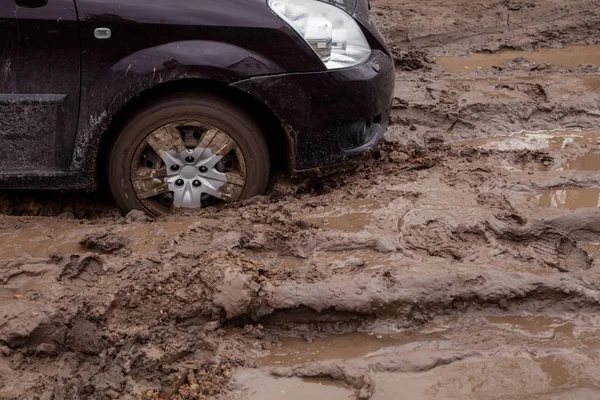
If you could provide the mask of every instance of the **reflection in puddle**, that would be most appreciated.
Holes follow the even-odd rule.
[[[330,216],[319,218],[308,218],[307,222],[311,223],[326,229],[334,230],[338,230],[346,232],[359,232],[371,222],[371,214],[367,213],[349,213],[339,216]]]
[[[600,189],[570,189],[566,190],[559,190],[547,191],[535,196],[537,202],[540,207],[546,207],[567,209],[590,208],[596,208],[600,207]]]
[[[468,57],[441,57],[437,60],[443,67],[447,71],[452,73],[469,72],[480,70],[488,70],[495,66],[500,66],[520,56],[530,62],[537,63],[544,63],[557,65],[565,67],[575,67],[585,64],[589,64],[600,65],[600,46],[568,46],[561,49],[542,49],[534,52],[516,51],[503,51],[496,53],[480,53],[474,54]]]

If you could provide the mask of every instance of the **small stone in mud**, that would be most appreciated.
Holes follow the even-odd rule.
[[[49,257],[51,262],[55,263],[59,263],[63,258],[63,254],[59,252],[53,252]]]
[[[314,338],[312,333],[304,332],[301,336],[304,341],[310,344],[311,343],[313,342]]]
[[[222,322],[220,321],[213,321],[206,323],[204,326],[204,331],[207,332],[211,332],[215,331],[221,327],[222,326]]]
[[[126,218],[127,222],[151,222],[152,220],[145,212],[138,210],[133,210],[126,215]]]
[[[11,353],[12,353],[10,348],[6,346],[0,346],[0,354],[4,355],[2,356],[7,356],[7,357],[11,355]]]
[[[111,233],[106,230],[99,230],[85,235],[78,243],[86,249],[103,251],[105,253],[113,253],[125,247],[129,243],[128,239],[123,236]]]
[[[389,154],[389,158],[391,162],[398,163],[402,163],[407,161],[411,158],[410,157],[409,155],[403,152],[399,151],[393,151]]]
[[[265,337],[264,327],[259,324],[255,326],[251,325],[246,325],[245,324],[243,334],[244,332],[244,336],[252,338],[261,339]]]
[[[97,355],[103,350],[104,345],[99,332],[95,324],[85,319],[78,319],[72,329],[70,335],[73,350],[80,353],[91,355]]]
[[[47,343],[42,343],[37,346],[35,350],[35,354],[38,356],[51,356],[56,355],[58,354],[58,350],[55,344]]]
[[[346,261],[345,266],[348,268],[358,268],[363,267],[366,265],[366,261],[364,259],[358,258],[351,258]]]
[[[256,233],[250,232],[245,232],[242,236],[240,240],[240,244],[242,248],[253,250],[260,250],[264,249],[268,241],[268,240],[264,233],[260,232]]]

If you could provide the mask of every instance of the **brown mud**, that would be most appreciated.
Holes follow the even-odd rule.
[[[377,153],[348,171],[324,178],[274,182],[267,195],[246,202],[153,221],[137,212],[123,218],[105,195],[0,192],[0,399],[307,399],[397,399],[399,393],[410,399],[594,399],[599,397],[600,225],[600,73],[595,56],[600,39],[600,3],[596,1],[421,1],[373,0],[373,15],[392,45],[398,70],[392,124]]]

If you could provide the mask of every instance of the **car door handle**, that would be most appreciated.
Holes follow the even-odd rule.
[[[14,0],[17,6],[27,8],[37,8],[45,6],[48,4],[48,0]]]

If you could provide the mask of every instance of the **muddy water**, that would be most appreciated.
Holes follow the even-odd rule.
[[[79,245],[79,241],[86,233],[103,228],[103,225],[89,225],[81,224],[77,221],[58,221],[52,218],[47,218],[47,223],[40,223],[41,218],[31,222],[27,220],[20,221],[11,217],[6,219],[19,228],[8,232],[0,232],[0,261],[25,256],[40,258],[46,257],[55,252],[60,252],[64,254],[79,254],[91,251]],[[157,248],[164,243],[175,238],[181,233],[185,232],[193,225],[201,221],[196,218],[187,218],[179,220],[157,222],[153,224],[127,224],[112,231],[131,239],[131,249],[135,251],[144,251]]]
[[[530,62],[552,64],[567,67],[575,67],[586,64],[600,65],[600,46],[568,46],[561,49],[543,49],[531,52],[517,51],[504,51],[497,53],[477,53],[467,57],[441,57],[437,60],[443,67],[447,71],[453,73],[467,72],[481,70],[488,70],[495,66],[500,66],[520,56]]]
[[[370,200],[352,200],[330,207],[325,207],[315,210],[317,216],[309,215],[301,215],[308,222],[325,229],[347,232],[359,232],[371,223],[371,212],[382,207],[381,203]]]
[[[505,136],[499,137],[465,140],[455,142],[454,145],[463,146],[468,146],[490,150],[506,151],[521,150],[547,150],[553,152],[558,159],[562,157],[561,151],[570,146],[578,146],[591,149],[582,155],[568,158],[559,165],[551,167],[556,170],[573,171],[600,171],[600,154],[597,149],[600,144],[600,130],[566,130],[531,132],[520,132]],[[549,168],[542,168],[546,170]]]
[[[543,316],[526,317],[522,316],[505,316],[499,317],[487,317],[488,322],[503,328],[507,328],[511,330],[520,332],[533,337],[550,339],[554,338],[557,334],[563,334],[570,338],[574,338],[574,329],[575,325],[571,322],[562,319]]]
[[[565,148],[570,144],[583,146],[600,144],[600,130],[595,129],[593,130],[569,130],[518,132],[504,136],[456,141],[453,145],[462,146],[468,146],[480,148],[488,150],[509,151],[516,150],[560,150]]]
[[[600,154],[591,152],[585,154],[582,156],[569,160],[562,165],[563,170],[591,171],[600,171]]]
[[[308,222],[326,229],[343,231],[346,232],[358,232],[364,229],[371,221],[371,215],[367,213],[350,213],[337,216],[331,216],[319,218],[308,218],[307,221]]]
[[[597,398],[600,381],[595,371],[587,371],[582,362],[596,363],[586,355],[586,351],[599,347],[597,324],[587,318],[538,316],[506,315],[466,321],[452,320],[440,325],[432,324],[417,330],[388,335],[358,333],[314,339],[311,343],[300,339],[290,338],[282,339],[282,346],[260,361],[261,369],[252,371],[246,371],[236,376],[237,382],[246,388],[246,399],[305,399],[310,398],[353,399],[353,389],[339,382],[321,379],[275,378],[269,374],[270,368],[286,368],[311,362],[336,363],[340,368],[353,366],[369,373],[375,384],[372,400],[469,398],[474,399],[508,398],[527,399],[542,393],[561,393],[553,398]],[[444,363],[431,370],[403,368],[403,372],[385,371],[386,360],[403,360],[418,360],[439,357],[461,348],[466,342],[470,348],[461,350],[479,350],[475,355],[456,362]],[[566,343],[570,347],[568,351],[561,348]],[[402,391],[402,397],[397,396],[400,387]],[[582,353],[574,353],[574,349],[580,349]],[[494,349],[487,353],[486,348]]]
[[[46,257],[53,252],[57,251],[75,254],[87,251],[78,245],[78,238],[85,232],[76,223],[62,222],[58,222],[54,219],[48,219],[48,223],[33,224],[23,223],[21,229],[16,232],[4,233],[0,233],[0,259],[9,259],[18,257],[24,255],[28,255],[34,257]]]
[[[302,379],[298,378],[280,379],[275,378],[264,372],[260,371],[245,371],[237,376],[237,380],[242,383],[246,389],[244,391],[244,399],[255,400],[278,400],[282,399],[291,400],[323,399],[332,400],[349,400],[353,398],[353,391],[344,385],[327,379]]]
[[[565,190],[557,190],[547,191],[535,196],[536,201],[540,207],[547,207],[568,209],[591,208],[596,208],[600,207],[600,189],[569,189]]]
[[[310,342],[297,338],[281,338],[282,347],[273,351],[266,357],[260,360],[262,366],[290,366],[313,361],[323,361],[333,359],[349,359],[358,358],[375,354],[385,349],[392,349],[408,345],[414,346],[442,338],[444,330],[438,328],[432,331],[417,330],[399,334],[356,333],[322,338],[316,338]]]

